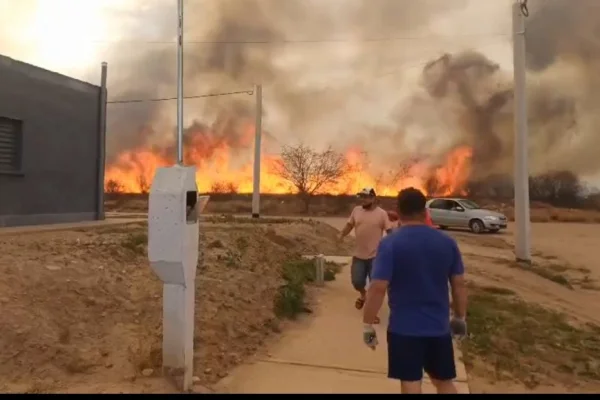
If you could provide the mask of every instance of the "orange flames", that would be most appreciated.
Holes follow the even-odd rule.
[[[364,156],[360,149],[351,149],[346,152],[346,159],[350,167],[347,175],[338,182],[325,188],[324,192],[331,194],[352,194],[357,192],[363,187],[375,187],[379,195],[395,195],[400,189],[413,186],[431,195],[462,194],[469,174],[471,155],[471,149],[467,147],[459,147],[448,154],[444,163],[438,167],[433,167],[423,162],[416,162],[399,172],[394,173],[392,165],[387,169],[392,171],[387,176],[370,172]],[[216,134],[214,129],[209,129],[199,124],[195,125],[187,131],[184,149],[184,161],[197,167],[197,184],[200,192],[211,192],[252,193],[252,165],[253,129],[240,129],[241,134],[237,135]],[[174,148],[139,148],[123,152],[106,169],[106,186],[108,192],[117,190],[129,193],[137,193],[148,192],[156,168],[173,164]],[[261,165],[261,193],[280,194],[293,193],[295,190],[292,184],[286,181],[274,173],[274,166],[278,159],[277,155],[263,153]]]

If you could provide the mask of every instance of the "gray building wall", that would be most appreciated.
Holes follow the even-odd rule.
[[[0,226],[11,226],[83,221],[97,219],[99,197],[99,173],[98,169],[100,153],[99,131],[100,87],[0,56],[0,117],[22,121],[22,137],[21,170],[15,173],[0,172]]]

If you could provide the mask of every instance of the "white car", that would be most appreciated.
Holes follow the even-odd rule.
[[[482,233],[486,231],[492,232],[496,232],[507,227],[507,219],[505,215],[491,210],[482,209],[474,202],[470,200],[457,198],[435,198],[428,201],[426,205],[433,223],[443,229],[450,227],[463,228],[468,228],[474,233]]]

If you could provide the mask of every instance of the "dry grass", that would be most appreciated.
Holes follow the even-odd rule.
[[[513,260],[498,258],[492,260],[494,263],[503,265],[531,273],[547,280],[568,288],[572,290],[578,288],[590,290],[599,290],[600,288],[595,281],[590,277],[591,272],[588,268],[572,266],[568,263],[550,256],[544,256],[537,253],[534,257],[534,261],[529,265],[519,263]]]
[[[600,386],[597,359],[600,348],[597,340],[600,312],[598,286],[600,275],[595,254],[598,227],[593,225],[551,223],[534,225],[532,231],[532,265],[515,263],[513,239],[510,233],[495,235],[474,235],[462,232],[449,232],[458,242],[463,253],[468,280],[474,283],[469,290],[469,327],[473,336],[463,344],[469,372],[469,384],[473,393],[566,393],[597,392]]]
[[[515,295],[510,289],[491,286],[477,286],[470,284],[469,311],[468,316],[470,335],[462,344],[464,361],[470,373],[486,377],[491,381],[517,381],[531,388],[548,379],[571,386],[575,381],[600,381],[600,327],[592,324],[578,325],[572,322],[563,314],[524,301]]]

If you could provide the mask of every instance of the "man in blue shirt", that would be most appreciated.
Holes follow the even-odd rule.
[[[401,227],[381,241],[376,256],[364,311],[364,342],[373,349],[378,345],[377,336],[372,324],[380,309],[387,290],[390,312],[387,336],[388,348],[388,377],[401,381],[402,393],[413,394],[421,393],[423,370],[429,375],[438,392],[444,394],[457,393],[453,381],[456,377],[452,333],[462,336],[466,335],[466,306],[467,298],[462,258],[456,242],[450,237],[426,224],[425,196],[416,188],[408,188],[398,193],[398,208]],[[454,309],[451,321],[448,283],[450,283]]]

